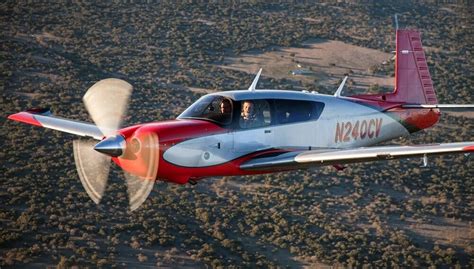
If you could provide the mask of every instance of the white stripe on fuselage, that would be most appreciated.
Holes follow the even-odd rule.
[[[175,145],[168,149],[163,156],[165,160],[176,165],[187,167],[204,167],[222,164],[251,153],[273,148],[297,148],[301,149],[328,148],[350,148],[371,146],[378,143],[409,134],[403,126],[391,117],[372,108],[337,98],[329,98],[325,101],[325,107],[319,119],[311,121],[289,124],[269,126],[250,130],[236,130],[221,134],[206,136],[188,140]]]

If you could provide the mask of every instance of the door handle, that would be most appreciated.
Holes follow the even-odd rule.
[[[271,130],[264,130],[265,135],[266,134],[271,133]]]

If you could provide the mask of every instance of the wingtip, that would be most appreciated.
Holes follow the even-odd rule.
[[[473,151],[474,151],[474,145],[472,145],[470,146],[465,147],[464,146],[463,151],[470,151],[468,152]]]
[[[8,119],[15,121],[21,122],[37,126],[42,126],[40,122],[35,119],[33,114],[26,112],[20,112],[8,116]]]

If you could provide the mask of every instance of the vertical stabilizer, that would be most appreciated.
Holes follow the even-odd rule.
[[[412,103],[421,104],[437,104],[437,100],[426,59],[421,42],[420,33],[415,30],[397,30],[396,40],[395,89],[393,93],[386,96],[387,101]]]
[[[392,93],[366,94],[350,96],[359,99],[375,101],[384,101],[396,103],[421,104],[437,104],[437,99],[429,71],[425,55],[421,43],[420,32],[416,30],[408,30],[405,29],[396,31],[396,52],[395,75],[395,88]]]

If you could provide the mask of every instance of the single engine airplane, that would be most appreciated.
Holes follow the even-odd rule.
[[[73,144],[77,170],[84,188],[95,203],[99,203],[105,190],[111,160],[125,171],[131,211],[137,209],[149,195],[155,180],[162,180],[180,184],[195,183],[204,177],[258,174],[328,165],[341,169],[344,164],[420,156],[426,161],[426,156],[451,153],[466,153],[474,151],[474,142],[465,142],[408,146],[372,146],[379,143],[410,134],[430,127],[438,122],[441,108],[454,107],[474,107],[474,105],[449,105],[438,104],[418,30],[396,30],[396,65],[395,90],[390,93],[369,94],[346,96],[341,95],[347,76],[333,95],[305,92],[277,90],[256,90],[261,68],[248,90],[227,91],[208,94],[199,99],[174,120],[141,124],[120,129],[121,120],[125,114],[133,86],[120,79],[105,79],[94,84],[86,93],[83,100],[90,115],[95,124],[70,120],[51,115],[49,110],[35,109],[10,115],[9,119],[94,139],[100,141],[76,140]]]

